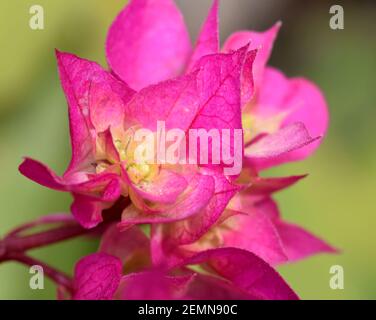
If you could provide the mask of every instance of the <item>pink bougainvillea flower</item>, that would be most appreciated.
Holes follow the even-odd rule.
[[[212,197],[219,192],[227,195],[227,190],[221,189],[225,184],[217,185],[208,167],[204,175],[195,167],[184,165],[169,166],[136,163],[134,159],[134,151],[138,144],[132,137],[134,130],[139,127],[155,130],[156,123],[160,120],[165,121],[167,128],[179,128],[183,130],[206,126],[209,130],[214,124],[203,116],[209,107],[219,107],[224,111],[222,117],[218,118],[222,126],[241,128],[239,97],[239,71],[242,65],[245,49],[243,48],[231,54],[220,54],[207,58],[196,71],[185,76],[150,86],[136,93],[96,64],[69,54],[57,52],[61,78],[69,106],[73,154],[72,161],[63,177],[59,177],[44,165],[31,159],[26,159],[20,167],[20,171],[29,178],[43,185],[58,190],[72,192],[74,196],[72,211],[76,218],[86,227],[93,227],[102,220],[101,211],[112,204],[121,196],[130,196],[134,204],[123,212],[123,224],[158,222],[182,219],[198,212],[205,207]],[[205,80],[209,73],[220,69],[225,73],[208,84]],[[230,100],[215,104],[216,94],[223,92]],[[226,184],[231,185],[221,173]],[[223,81],[222,77],[229,77],[228,81]],[[184,106],[187,112],[180,112]],[[232,95],[235,103],[230,102]]]
[[[141,89],[149,85],[157,83],[177,76],[181,74],[189,58],[191,51],[191,46],[188,33],[182,16],[172,0],[132,0],[118,16],[112,25],[109,31],[106,44],[107,59],[110,67],[123,81],[127,83],[136,90]]]
[[[279,164],[306,158],[317,148],[327,129],[328,115],[326,103],[319,89],[311,82],[302,78],[289,79],[279,71],[266,65],[280,26],[279,22],[266,32],[241,31],[233,34],[220,50],[218,13],[219,1],[215,0],[201,29],[196,44],[192,48],[182,16],[173,0],[131,0],[114,21],[109,31],[106,43],[108,71],[96,63],[68,53],[56,51],[60,80],[68,102],[72,155],[69,166],[63,175],[59,176],[41,162],[28,158],[20,166],[21,173],[41,185],[57,190],[71,193],[74,199],[71,208],[74,218],[85,228],[94,228],[109,215],[118,223],[108,228],[102,240],[100,252],[81,259],[75,267],[73,299],[297,299],[296,295],[270,265],[297,260],[319,252],[335,252],[332,247],[300,227],[284,222],[272,197],[273,193],[288,187],[304,177],[262,178],[259,171]],[[200,163],[202,140],[196,140],[197,162],[169,164],[162,162],[138,161],[137,152],[161,141],[159,122],[164,122],[166,130],[177,129],[184,133],[194,129],[210,132],[211,128],[229,134],[228,141],[221,139],[219,160],[214,163],[215,153],[213,140],[208,141],[206,148],[208,162]],[[243,166],[241,171],[226,175],[229,165],[222,149],[227,146],[231,155],[236,155],[236,129],[241,131],[240,156]],[[151,132],[150,139],[136,140],[138,130]],[[139,224],[151,224],[150,238],[141,231]],[[70,295],[61,288],[60,297]],[[152,158],[159,155],[159,150],[153,150]]]
[[[171,299],[276,299],[284,300],[297,299],[296,295],[276,272],[270,266],[255,255],[243,250],[232,248],[227,248],[204,251],[191,257],[172,269],[153,268],[145,258],[149,252],[148,239],[138,227],[133,227],[121,233],[115,225],[108,229],[102,240],[100,252],[85,257],[78,262],[75,269],[73,299],[146,299],[150,300]]]
[[[193,54],[191,71],[178,77],[179,70],[183,72],[189,51],[184,24],[180,14],[171,0],[146,1],[134,0],[120,14],[110,29],[107,42],[107,54],[112,73],[105,70],[97,64],[70,54],[56,51],[61,82],[68,102],[72,150],[72,161],[61,178],[40,162],[27,158],[20,167],[20,171],[29,178],[47,187],[72,193],[74,198],[71,210],[76,219],[86,228],[92,228],[102,221],[102,211],[111,206],[121,197],[129,197],[133,203],[122,212],[122,226],[127,227],[133,224],[142,223],[166,222],[184,219],[197,214],[204,216],[211,215],[218,216],[238,189],[217,167],[222,167],[222,162],[217,166],[206,166],[202,171],[198,165],[166,165],[140,163],[135,160],[135,150],[141,143],[135,141],[134,132],[141,128],[152,130],[157,140],[157,121],[164,121],[167,129],[180,129],[186,132],[190,129],[241,129],[240,88],[241,74],[246,56],[247,46],[230,53],[219,53],[210,42],[215,41],[218,48],[218,36],[203,43],[199,42]],[[217,1],[210,15],[217,14]],[[209,22],[209,31],[216,26],[216,22]],[[203,29],[204,36],[209,32]]]

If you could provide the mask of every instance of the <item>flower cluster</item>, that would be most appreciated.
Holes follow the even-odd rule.
[[[326,103],[319,89],[305,78],[288,78],[278,70],[266,66],[280,26],[279,22],[265,32],[241,31],[231,35],[221,49],[219,44],[218,1],[214,2],[193,49],[181,14],[172,0],[132,0],[113,22],[107,37],[106,52],[109,71],[96,63],[65,52],[56,52],[61,83],[68,102],[72,155],[71,162],[63,175],[59,176],[42,163],[26,157],[19,171],[30,179],[49,188],[73,194],[71,211],[76,221],[85,229],[100,228],[101,244],[98,252],[82,258],[76,265],[71,291],[60,285],[58,297],[78,299],[296,299],[297,295],[273,268],[277,265],[298,260],[317,253],[335,251],[332,247],[300,227],[283,221],[272,195],[276,192],[292,185],[306,176],[266,178],[259,174],[264,170],[283,163],[306,159],[319,145],[329,123]],[[163,122],[166,128],[187,132],[193,129],[229,133],[227,142],[222,138],[219,147],[222,151],[218,161],[183,163],[171,163],[140,161],[134,153],[145,143],[136,139],[134,133],[141,128],[153,133],[152,138],[159,141],[158,122]],[[230,175],[224,170],[230,166],[223,153],[226,146],[232,156],[236,153],[235,130],[242,130],[241,153],[242,169]],[[214,153],[213,140],[206,144],[199,140],[192,146],[211,159]],[[170,141],[170,145],[179,145],[183,140]]]

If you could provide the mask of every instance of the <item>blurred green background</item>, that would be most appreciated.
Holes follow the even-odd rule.
[[[376,95],[374,76],[376,71],[375,12],[375,1],[282,1],[222,0],[222,40],[237,29],[266,29],[278,19],[284,22],[270,63],[292,76],[302,75],[313,80],[323,89],[329,104],[331,116],[330,130],[320,150],[310,159],[301,163],[289,164],[273,170],[273,174],[284,175],[310,173],[309,177],[292,188],[277,195],[285,219],[301,224],[342,250],[342,254],[331,256],[316,256],[305,261],[281,267],[280,271],[303,299],[376,299],[376,212],[374,203],[376,186],[376,145],[373,141],[376,115]],[[47,163],[59,173],[63,172],[70,158],[70,151],[66,102],[58,80],[54,54],[55,47],[104,64],[104,43],[107,30],[112,20],[126,2],[115,0],[37,0],[1,0],[0,5],[0,151],[0,194],[1,212],[0,235],[20,223],[51,212],[68,212],[71,196],[49,190],[31,182],[19,174],[17,168],[23,156],[27,155]],[[30,290],[29,285],[30,274],[24,266],[13,263],[0,264],[0,299],[55,299],[55,286],[46,279],[45,290]],[[95,250],[97,243],[92,239],[79,239],[32,252],[36,256],[70,273],[76,260],[83,254]],[[179,4],[183,10],[194,38],[211,1],[194,0],[179,0]],[[334,31],[329,28],[329,7],[334,4],[342,4],[345,12],[345,29]],[[43,5],[45,13],[45,30],[34,31],[29,28],[29,8],[35,4]],[[345,290],[333,290],[329,288],[330,266],[343,265],[345,277]]]

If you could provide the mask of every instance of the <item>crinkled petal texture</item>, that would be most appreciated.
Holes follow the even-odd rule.
[[[246,56],[247,47],[244,47],[230,54],[214,54],[203,57],[196,65],[196,70],[198,70],[197,82],[199,94],[200,104],[199,110],[192,122],[190,128],[199,130],[203,129],[210,133],[210,129],[216,129],[218,134],[218,139],[215,139],[221,143],[216,147],[211,138],[207,146],[203,146],[201,140],[197,140],[197,150],[207,152],[207,164],[220,164],[223,166],[233,166],[237,163],[241,164],[242,152],[242,140],[243,142],[240,104],[241,100],[240,93],[240,83],[242,67]],[[241,167],[237,167],[235,171],[228,174],[234,176],[240,173]],[[200,157],[197,162],[204,165]],[[225,133],[228,133],[227,138]]]
[[[197,84],[197,72],[171,80],[164,81],[147,87],[138,92],[126,107],[127,120],[133,123],[142,126],[140,127],[156,131],[158,121],[164,121],[167,130],[172,129],[179,129],[186,131],[190,126],[200,107],[199,102],[199,94]]]
[[[78,262],[75,268],[74,279],[74,294],[73,299],[78,300],[108,300],[112,299],[117,289],[121,279],[122,269],[121,261],[117,257],[102,253],[96,253],[85,257]]]
[[[182,16],[172,0],[131,0],[130,2],[117,17],[111,27],[108,34],[106,46],[107,59],[110,67],[117,75],[134,89],[138,90],[148,85],[172,78],[178,75],[183,71],[191,50],[191,46],[188,33]]]
[[[203,128],[210,129],[214,128],[221,129],[241,129],[240,90],[240,76],[246,53],[247,47],[243,47],[231,54],[216,54],[203,57],[195,67],[199,70],[198,77],[198,85],[200,96],[200,109],[191,127],[196,129]]]

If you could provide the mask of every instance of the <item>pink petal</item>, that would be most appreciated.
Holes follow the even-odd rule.
[[[90,79],[91,82],[90,93],[88,93],[89,105],[90,119],[97,133],[98,132],[103,132],[110,127],[123,126],[124,118],[124,106],[123,99],[112,91],[112,87],[108,84],[106,82],[102,83],[97,83]]]
[[[120,196],[121,192],[121,186],[118,177],[112,178],[112,175],[102,175],[91,180],[84,184],[72,188],[74,199],[74,201],[71,206],[71,212],[79,223],[85,228],[93,228],[103,221],[102,215],[102,211],[117,200]],[[90,194],[100,185],[99,193],[94,196]],[[89,188],[87,190],[88,195],[84,195],[85,188]]]
[[[257,140],[245,148],[245,153],[247,164],[252,166],[257,170],[263,169],[280,164],[285,162],[290,152],[303,147],[311,143],[320,138],[321,137],[312,138],[303,124],[298,122],[289,125],[272,134],[266,135]]]
[[[131,0],[129,4],[117,17],[111,27],[108,34],[106,45],[107,60],[112,70],[123,80],[131,85],[134,89],[138,90],[151,84],[159,82],[179,75],[182,71],[184,67],[191,50],[189,36],[182,16],[172,0]]]
[[[150,212],[138,209],[133,205],[126,208],[123,212],[120,226],[125,227],[135,224],[148,223],[162,223],[175,221],[185,219],[190,216],[199,213],[201,209],[207,205],[213,194],[214,182],[212,177],[198,174],[190,182],[183,196],[175,203],[166,207],[160,206]]]
[[[283,221],[280,216],[276,202],[271,197],[267,197],[261,200],[255,200],[254,205],[257,210],[270,218],[274,225],[277,231],[285,253],[289,262],[299,260],[318,253],[336,253],[337,250],[315,236],[300,227]],[[281,263],[276,261],[273,263]],[[250,198],[252,197],[246,196]]]
[[[98,200],[109,201],[114,201],[120,196],[120,185],[118,175],[111,173],[107,173],[97,174],[90,176],[85,175],[84,181],[78,183],[67,180],[58,176],[49,168],[40,162],[29,158],[25,158],[24,162],[20,165],[19,169],[22,174],[28,178],[44,186],[55,190],[80,193]]]
[[[173,236],[176,240],[176,243],[183,244],[189,244],[194,242],[207,232],[212,225],[217,221],[231,199],[236,193],[240,187],[234,184],[223,175],[213,170],[208,170],[207,173],[213,177],[215,182],[215,187],[214,194],[209,203],[200,213],[188,219],[171,224],[169,227],[173,227]]]
[[[95,140],[95,131],[99,132],[104,131],[110,126],[114,126],[122,124],[124,117],[124,105],[134,93],[127,86],[116,79],[109,73],[104,70],[98,64],[78,57],[74,55],[56,51],[61,82],[66,95],[69,108],[69,114],[72,145],[72,159],[65,176],[69,176],[77,171],[90,168],[90,163],[94,162]]]
[[[63,88],[67,95],[68,104],[78,104],[79,110],[86,123],[86,127],[90,130],[92,126],[97,132],[102,132],[111,126],[115,127],[123,124],[124,118],[124,105],[130,100],[134,93],[126,84],[118,80],[98,64],[88,60],[80,58],[72,54],[56,51],[58,62],[60,75]]]
[[[266,68],[264,79],[259,92],[256,109],[252,112],[259,116],[285,113],[286,114],[280,126],[284,127],[296,122],[303,122],[311,136],[324,136],[327,130],[329,118],[327,104],[319,88],[311,82],[302,78],[287,79],[281,72],[272,68]],[[299,150],[292,152],[285,161],[291,161],[304,159],[311,154],[320,144],[321,140],[313,143]]]
[[[241,81],[241,105],[242,107],[246,106],[247,103],[251,101],[255,93],[255,83],[253,73],[255,61],[258,53],[256,49],[248,51],[246,56],[242,72]]]
[[[233,283],[233,285],[243,290],[252,296],[260,299],[275,300],[294,300],[299,298],[297,296],[279,274],[265,262],[255,255],[247,251],[234,248],[223,248],[219,249],[209,250],[200,253],[186,261],[185,264],[190,265],[202,264],[205,263],[208,267],[219,275]]]
[[[116,174],[103,172],[105,173],[98,174],[91,176],[89,180],[79,184],[73,184],[68,186],[68,191],[79,193],[88,196],[94,200],[98,200],[106,202],[111,202],[117,200],[120,195],[121,189],[119,178]]]
[[[108,203],[114,202],[120,197],[121,189],[119,178],[117,175],[104,173],[86,179],[86,181],[79,183],[71,183],[59,177],[47,167],[41,163],[32,159],[26,158],[19,168],[21,173],[30,179],[46,187],[61,191],[72,192],[74,196],[74,201],[71,207],[72,214],[81,225],[86,228],[92,228],[99,224],[102,220],[102,211]]]
[[[116,257],[102,253],[96,253],[85,257],[76,264],[74,279],[75,293],[73,298],[76,300],[109,300],[113,298],[114,294],[118,287],[121,278],[122,266],[121,261]]]
[[[182,251],[180,246],[193,243],[202,237],[220,218],[229,201],[240,188],[231,182],[222,175],[215,171],[211,171],[211,175],[214,179],[215,183],[215,187],[214,194],[208,204],[198,213],[187,219],[167,224],[160,224],[152,226],[151,237],[153,261],[156,265],[165,265],[172,266],[178,264],[191,253]]]
[[[249,194],[243,195],[242,194],[242,199],[244,206],[245,206],[251,202],[253,207],[254,206],[260,211],[261,211],[267,216],[274,222],[279,220],[281,217],[278,206],[276,201],[275,201],[269,196],[259,198],[259,197],[254,198],[250,192]]]
[[[200,105],[199,110],[191,126],[192,129],[205,129],[208,131],[214,128],[218,130],[225,129],[230,129],[230,141],[234,142],[234,129],[242,129],[241,119],[240,98],[240,80],[241,72],[246,54],[247,47],[244,47],[233,53],[229,54],[216,54],[203,57],[196,66],[199,71],[197,78],[200,98]],[[212,163],[212,146],[211,141],[208,145],[209,163]],[[234,143],[230,143],[230,154],[234,155]],[[201,150],[199,142],[196,150]],[[222,138],[222,130],[220,136]]]
[[[214,0],[212,6],[204,24],[201,29],[200,34],[197,41],[196,46],[191,58],[187,71],[190,71],[194,66],[202,57],[206,55],[218,53],[219,51],[219,0]]]
[[[92,199],[86,196],[81,195],[77,194],[73,194],[74,200],[71,206],[71,211],[76,220],[81,224],[84,228],[89,229],[93,228],[103,221],[102,214],[103,206],[100,202],[92,200]]]
[[[69,115],[70,133],[72,149],[72,158],[66,173],[67,176],[81,169],[88,167],[90,163],[94,161],[94,145],[92,137],[90,133],[90,128],[84,115],[79,101],[76,97],[74,86],[70,79],[69,73],[65,70],[64,66],[71,63],[74,58],[69,55],[61,54],[57,50],[56,53],[58,62],[60,77],[63,89],[65,92],[69,109]],[[63,58],[68,58],[69,62],[64,63]],[[86,104],[85,108],[88,108],[87,103]]]
[[[142,184],[138,186],[134,186],[135,190],[139,196],[146,200],[159,203],[173,203],[177,201],[177,199],[184,191],[188,187],[189,183],[183,174],[177,173],[171,170],[165,169],[167,168],[162,168],[159,173],[157,177],[150,183]]]
[[[66,191],[67,187],[62,178],[58,177],[54,172],[41,162],[29,158],[25,158],[21,165],[19,166],[19,170],[21,174],[22,174],[31,180],[36,182],[46,187],[57,190],[62,191]]]
[[[281,177],[275,178],[271,178],[257,177],[251,178],[250,183],[250,187],[246,191],[255,195],[258,194],[268,194],[276,192],[287,188],[296,183],[308,175],[300,175],[298,176]]]
[[[325,242],[314,235],[308,232],[299,226],[281,221],[280,221],[275,224],[281,239],[283,243],[284,249],[288,257],[288,261],[295,261],[320,253],[337,253],[338,250],[329,245]]]
[[[290,112],[293,106],[285,102],[285,100],[289,101],[291,96],[295,95],[290,85],[290,80],[280,71],[274,68],[270,67],[266,67],[263,80],[260,87],[258,91],[257,103],[254,110],[257,115],[263,115],[267,116],[286,111]]]
[[[231,54],[216,54],[203,57],[196,67],[199,71],[197,79],[200,96],[200,107],[198,115],[193,123],[192,128],[215,128],[219,129],[224,128],[241,128],[240,109],[240,75],[246,53],[247,47],[244,47]]]
[[[273,223],[264,213],[257,210],[248,210],[249,214],[239,214],[232,217],[225,221],[225,225],[230,227],[230,229],[224,228],[221,234],[223,238],[223,247],[234,247],[246,250],[253,253],[268,263],[273,265],[287,261],[287,257],[278,233]]]
[[[212,249],[222,247],[234,247],[246,250],[255,254],[270,264],[274,264],[288,261],[280,237],[274,224],[274,220],[264,212],[265,207],[254,195],[250,200],[248,195],[244,196],[239,194],[232,199],[225,212],[214,226],[212,226],[208,233],[204,235],[196,242],[179,248],[175,245],[173,254],[182,256],[190,256],[189,252],[198,252],[207,249]],[[154,244],[154,235],[152,232],[152,244]],[[169,259],[176,258],[169,254]]]
[[[163,223],[159,224],[151,224],[151,255],[153,265],[158,266],[162,266],[168,268],[172,268],[180,264],[188,257],[192,256],[194,253],[182,250],[179,244],[176,240],[177,238],[174,234],[174,226],[170,227],[172,224],[166,224]]]
[[[192,243],[198,239],[207,232],[214,223],[216,223],[232,197],[239,191],[239,186],[235,185],[224,176],[215,171],[210,170],[211,176],[214,178],[215,184],[214,194],[209,203],[199,214],[191,218],[177,223],[174,227],[174,237],[178,238],[178,243],[183,244],[187,244]]]
[[[199,98],[197,90],[197,73],[193,73],[173,80],[168,80],[145,88],[135,95],[131,101],[126,107],[127,118],[145,128],[156,131],[157,127],[157,121],[165,121],[166,130],[173,129],[181,129],[185,131],[189,128],[196,114],[199,107]]]
[[[102,215],[102,211],[112,204],[120,197],[121,191],[121,186],[118,177],[112,177],[112,175],[100,175],[86,183],[76,186],[70,187],[73,193],[74,200],[71,206],[71,212],[79,223],[85,228],[93,228],[103,221]],[[95,190],[95,188],[99,188],[98,193],[93,195],[92,194]]]
[[[257,49],[258,51],[254,62],[253,71],[254,82],[256,89],[260,87],[263,77],[265,67],[270,57],[275,39],[281,26],[281,22],[277,22],[275,25],[268,30],[264,32],[245,31],[237,32],[230,36],[226,41],[223,47],[223,52],[230,52],[234,50],[237,50],[245,45],[250,44],[249,50]]]
[[[120,197],[121,193],[121,184],[119,180],[120,179],[115,178],[113,179],[111,179],[109,183],[104,187],[104,190],[101,196],[100,195],[100,200],[104,202],[114,202]]]

